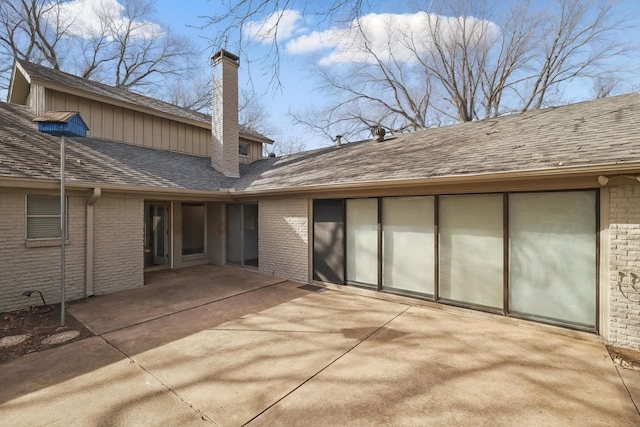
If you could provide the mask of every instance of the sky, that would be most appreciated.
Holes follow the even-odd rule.
[[[244,40],[253,40],[245,54],[257,59],[254,63],[241,62],[239,76],[239,88],[253,88],[268,111],[275,135],[267,135],[276,140],[297,139],[304,141],[307,149],[333,144],[327,137],[313,136],[300,127],[293,126],[288,115],[289,111],[299,112],[311,105],[323,104],[328,101],[323,92],[316,89],[307,69],[315,62],[325,65],[338,65],[347,61],[367,61],[349,49],[349,43],[354,41],[346,37],[343,28],[329,27],[326,19],[312,12],[331,0],[308,0],[306,13],[294,7],[302,5],[300,1],[292,0],[290,9],[283,12],[277,36],[278,45],[280,49],[280,86],[273,86],[270,62],[259,62],[272,46],[273,34],[265,33],[263,22],[269,22],[270,16],[257,16],[245,26]],[[201,53],[200,59],[204,70],[213,51],[212,40],[222,28],[213,26],[201,28],[207,21],[203,17],[222,13],[226,10],[224,5],[236,2],[228,0],[155,0],[155,17],[157,21],[172,28],[175,33],[189,37]],[[380,28],[380,31],[372,33],[372,44],[382,47],[386,42],[384,19],[392,19],[395,28],[410,31],[419,38],[421,34],[417,21],[424,18],[410,9],[411,1],[395,0],[370,0],[371,13],[362,19],[372,28]],[[636,29],[640,32],[640,0],[626,0],[621,7],[628,16],[633,16]],[[71,0],[70,9],[72,14],[88,2],[101,2],[106,5],[113,4],[117,0]],[[227,39],[226,49],[233,53],[238,47],[239,29]],[[622,92],[640,91],[640,77],[625,83],[628,88],[621,88]],[[158,26],[148,22],[140,31],[159,32]],[[85,23],[76,26],[78,33],[91,26],[90,18],[86,15]],[[492,22],[483,21],[490,31],[501,31]],[[534,6],[544,8],[546,0],[532,0]],[[394,49],[399,58],[403,58],[402,46],[396,45]],[[572,99],[577,101],[589,97],[576,92]],[[637,69],[640,69],[640,58],[636,55]],[[406,60],[410,61],[411,54],[406,53]]]

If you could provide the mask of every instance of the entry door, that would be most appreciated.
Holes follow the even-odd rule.
[[[151,203],[147,202],[145,205],[145,247],[144,262],[145,268],[150,267],[168,266],[170,262],[170,239],[169,204],[163,203]]]
[[[340,199],[328,199],[324,200],[314,200],[313,205],[313,234],[314,238],[313,267],[313,279],[338,284],[344,284],[345,274],[345,253],[344,226],[345,209],[344,200]]]

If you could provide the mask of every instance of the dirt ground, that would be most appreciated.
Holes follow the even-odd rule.
[[[640,370],[640,351],[631,349],[611,346],[606,346],[609,353],[614,362],[624,368],[628,368]]]
[[[65,314],[65,326],[60,326],[60,304],[46,306],[38,305],[23,309],[0,313],[0,343],[3,339],[5,344],[0,344],[0,365],[27,354],[52,348],[93,336],[91,332],[81,323],[67,312]],[[47,337],[52,343],[43,342]],[[19,342],[23,337],[24,341]]]

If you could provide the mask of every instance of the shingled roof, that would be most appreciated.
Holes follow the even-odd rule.
[[[65,180],[70,184],[105,185],[136,187],[143,189],[168,190],[191,190],[214,191],[232,186],[233,182],[210,167],[210,158],[159,150],[92,138],[66,138]],[[60,154],[59,138],[38,132],[32,120],[35,114],[25,106],[4,103],[0,103],[0,178],[22,178],[52,180],[59,180]]]
[[[101,185],[123,185],[141,188],[195,190],[219,192],[233,187],[237,194],[244,192],[304,191],[313,188],[329,188],[345,185],[358,185],[418,180],[436,183],[448,178],[471,179],[508,172],[522,175],[569,174],[578,169],[590,166],[593,173],[618,169],[640,173],[640,94],[624,95],[493,119],[419,131],[390,138],[380,143],[365,141],[262,160],[241,167],[241,179],[225,178],[211,167],[209,158],[171,152],[92,138],[68,138],[66,176],[68,182]],[[0,103],[0,177],[59,180],[59,139],[37,132],[32,121],[35,113],[23,106]]]
[[[197,111],[184,108],[122,88],[112,86],[87,79],[22,60],[16,60],[19,65],[31,78],[46,84],[59,85],[75,89],[96,96],[108,98],[129,104],[133,106],[148,108],[180,118],[202,123],[203,127],[211,128],[211,116]],[[240,133],[269,143],[274,142],[267,137],[245,126],[240,125]]]
[[[398,180],[471,176],[524,171],[569,172],[579,166],[602,165],[634,165],[640,170],[640,94],[629,94],[496,118],[419,131],[392,137],[380,143],[365,141],[277,158],[258,161],[241,169],[242,176],[235,188],[240,191],[269,191],[280,189],[339,185]]]

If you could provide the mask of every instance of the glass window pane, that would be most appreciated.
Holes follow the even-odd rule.
[[[347,220],[346,224],[347,234],[347,281],[376,286],[378,281],[378,233],[377,224],[378,220],[377,205],[377,199],[356,199],[352,200],[347,200]]]
[[[434,291],[434,197],[392,197],[383,199],[382,203],[383,241],[383,288],[394,289],[432,295]]]
[[[258,204],[246,204],[243,206],[244,232],[244,244],[243,248],[244,256],[244,265],[250,265],[258,268]]]
[[[60,215],[60,196],[36,195],[27,195],[27,215]]]
[[[463,195],[461,196],[444,196],[439,198],[439,298],[476,305],[497,308],[503,308],[503,252],[504,248],[503,233],[503,195]]]
[[[241,226],[242,228],[241,205],[239,204],[235,204],[226,206],[227,222],[226,244],[227,254],[227,263],[240,265],[242,262],[242,233]]]
[[[596,316],[596,196],[594,191],[513,194],[509,195],[510,265],[510,278],[509,307],[511,311],[595,328]]]
[[[49,239],[56,238],[60,239],[61,231],[60,217],[31,217],[27,219],[27,239]]]
[[[205,253],[205,208],[203,203],[182,203],[182,255],[201,254]]]

